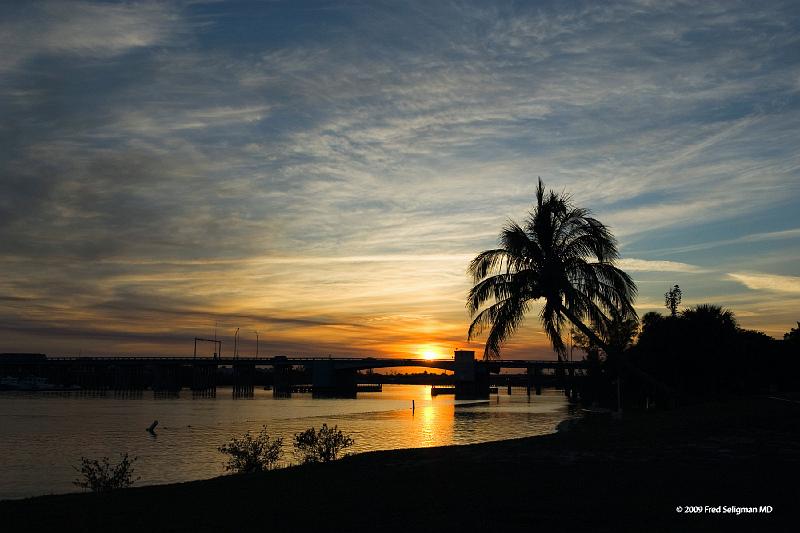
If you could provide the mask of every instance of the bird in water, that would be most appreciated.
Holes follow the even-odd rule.
[[[158,420],[154,420],[152,424],[146,429],[146,431],[153,435],[155,435],[155,429],[158,424]]]

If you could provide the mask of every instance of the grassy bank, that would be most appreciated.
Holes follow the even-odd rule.
[[[4,531],[233,531],[251,527],[276,531],[308,530],[329,531],[484,531],[517,529],[555,531],[675,531],[698,530],[796,531],[800,486],[796,476],[800,466],[800,404],[759,397],[651,414],[627,414],[622,421],[588,420],[569,431],[553,435],[476,445],[366,453],[330,464],[295,467],[252,476],[228,476],[205,481],[131,489],[108,495],[76,494],[0,502],[0,513]],[[677,514],[676,507],[696,506],[774,506],[772,514]]]

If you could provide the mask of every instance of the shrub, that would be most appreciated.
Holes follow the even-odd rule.
[[[228,460],[224,464],[225,470],[240,473],[253,473],[271,469],[275,466],[282,455],[283,438],[271,438],[267,432],[266,426],[262,426],[261,432],[254,436],[248,431],[240,438],[233,437],[230,442],[218,448],[220,452],[229,456]]]
[[[138,458],[130,459],[127,453],[120,455],[121,461],[115,465],[111,465],[108,458],[104,457],[99,461],[81,457],[81,466],[75,470],[81,473],[82,479],[77,479],[72,483],[79,487],[93,491],[105,493],[117,489],[131,487],[139,478],[133,479],[133,464]]]
[[[296,451],[301,457],[303,463],[310,463],[327,462],[336,460],[341,451],[353,445],[354,441],[351,437],[345,434],[336,426],[329,428],[327,424],[323,424],[317,433],[313,427],[294,436],[294,446]]]

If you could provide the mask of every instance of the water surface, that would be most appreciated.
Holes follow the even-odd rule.
[[[474,443],[552,433],[560,422],[574,415],[562,394],[552,390],[530,398],[522,391],[508,396],[504,388],[487,403],[456,402],[452,396],[431,397],[429,386],[386,385],[381,393],[359,394],[358,399],[312,399],[310,394],[296,394],[288,399],[275,399],[269,391],[257,390],[252,399],[233,399],[230,389],[219,388],[215,398],[200,398],[187,391],[172,397],[157,396],[148,391],[132,396],[114,394],[0,392],[0,499],[76,491],[72,483],[80,457],[117,459],[121,451],[137,457],[135,476],[142,476],[136,486],[210,478],[224,473],[222,456],[216,449],[232,436],[259,429],[265,424],[272,435],[285,437],[285,463],[298,462],[291,452],[291,435],[312,426],[337,425],[356,440],[352,452]],[[156,418],[159,422],[155,437],[144,431]],[[412,413],[411,400],[417,407]]]

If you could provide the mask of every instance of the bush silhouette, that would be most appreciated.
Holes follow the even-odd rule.
[[[341,451],[353,445],[355,441],[338,429],[338,425],[330,429],[327,424],[323,424],[317,433],[313,427],[294,436],[294,446],[296,451],[301,457],[303,463],[309,463],[328,462],[336,460]]]
[[[133,464],[138,458],[130,459],[127,453],[120,455],[121,461],[115,465],[111,465],[108,457],[104,457],[99,461],[81,457],[81,466],[75,469],[81,473],[82,479],[78,479],[72,482],[76,486],[96,492],[106,493],[116,489],[130,487],[139,478],[133,479]]]
[[[224,464],[225,470],[237,473],[251,473],[269,470],[275,466],[282,455],[283,438],[270,438],[265,425],[255,437],[248,431],[241,437],[234,437],[226,444],[218,448],[220,452],[229,456],[228,460]]]

